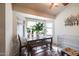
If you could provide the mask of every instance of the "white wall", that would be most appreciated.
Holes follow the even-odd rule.
[[[17,35],[16,37],[17,31],[17,26],[16,28],[17,23],[16,20],[17,22],[16,17],[12,10],[12,4],[8,3],[6,5],[6,13],[5,26],[5,34],[6,46],[6,50],[5,48],[6,52],[6,55],[15,55],[17,51],[14,50],[16,50],[16,46],[18,43],[16,45]]]
[[[56,37],[58,35],[68,35],[79,36],[79,26],[65,26],[65,22],[66,18],[70,16],[71,15],[75,14],[79,14],[79,4],[76,3],[75,5],[74,3],[69,5],[68,5],[66,9],[64,10],[62,10],[64,11],[60,13],[57,17],[55,21],[55,33]]]
[[[12,13],[12,8],[11,4],[8,4],[7,2],[6,7],[6,12],[5,16],[6,14],[5,25],[5,34],[6,46],[6,55],[9,55],[11,51],[11,49],[10,51],[11,47],[12,43],[11,45],[12,41],[10,40],[12,40],[12,36],[13,32],[12,33],[13,28],[11,27],[13,26],[12,23],[13,25],[12,21],[13,23],[12,16],[13,16]]]
[[[0,3],[0,56],[3,55],[5,55],[5,4],[4,3]]]
[[[14,55],[13,56],[18,54],[19,52],[19,44],[17,43],[19,43],[17,39],[17,21],[15,13],[13,11],[13,20],[12,18],[13,22],[12,21],[13,25],[12,23],[13,33],[12,37],[12,41],[11,45],[12,43],[11,51],[10,55]]]

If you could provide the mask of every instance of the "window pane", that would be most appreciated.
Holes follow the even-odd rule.
[[[27,26],[27,27],[31,27],[37,23],[33,21],[28,21]]]
[[[22,38],[23,34],[23,25],[22,24],[18,24],[17,27],[17,34],[19,34]]]
[[[34,21],[30,21],[32,20],[28,21],[27,22],[27,26],[25,27],[30,28],[38,22]],[[26,30],[26,34],[25,32],[26,38],[28,36],[27,29]],[[29,36],[31,39],[32,35],[32,30]]]
[[[47,28],[46,31],[47,36],[48,35],[52,35],[52,29]]]
[[[52,28],[52,22],[46,22],[46,27],[51,28]]]

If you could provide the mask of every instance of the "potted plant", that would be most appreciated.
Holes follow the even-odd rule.
[[[44,24],[40,22],[37,23],[37,24],[33,26],[33,29],[36,33],[37,39],[39,37],[40,31],[42,31],[44,28]]]

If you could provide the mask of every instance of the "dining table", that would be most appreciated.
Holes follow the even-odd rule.
[[[49,45],[51,51],[52,49],[53,37],[51,36],[42,36],[40,37],[36,37],[28,38],[27,41],[27,47],[28,57],[31,53],[32,55],[32,48],[41,46],[45,45],[48,46]]]

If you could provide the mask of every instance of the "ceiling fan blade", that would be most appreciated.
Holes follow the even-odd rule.
[[[60,5],[57,3],[51,3],[49,7],[50,10],[52,7],[58,7]],[[65,6],[69,4],[70,3],[60,3],[64,6]]]
[[[54,3],[51,3],[51,5],[49,7],[50,10],[52,8]]]
[[[65,6],[69,4],[70,3],[61,3]]]

